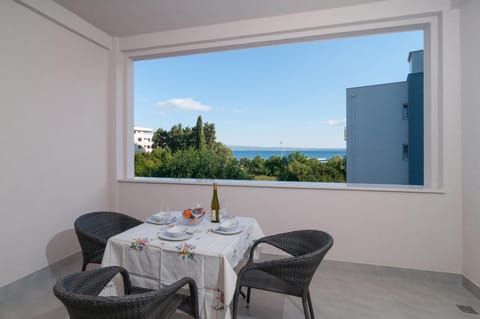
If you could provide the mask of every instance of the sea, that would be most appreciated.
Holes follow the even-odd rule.
[[[315,158],[323,161],[328,160],[336,156],[346,157],[346,149],[295,149],[279,150],[251,149],[244,149],[238,150],[232,149],[233,155],[238,159],[245,158],[252,159],[257,156],[267,159],[273,156],[287,156],[292,153],[298,152],[303,153],[306,157],[311,158]]]

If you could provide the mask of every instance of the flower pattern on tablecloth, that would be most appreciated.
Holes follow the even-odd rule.
[[[217,298],[217,304],[213,306],[213,309],[217,311],[223,311],[225,310],[225,306],[224,291],[220,289],[217,289],[217,295],[216,300]]]
[[[184,243],[176,247],[179,252],[179,255],[182,256],[182,259],[193,259],[194,257],[194,252],[195,246],[192,245],[187,243]]]
[[[149,239],[147,238],[136,238],[135,240],[134,238],[130,245],[130,249],[137,251],[142,252],[143,250],[148,248],[147,243],[148,245]]]

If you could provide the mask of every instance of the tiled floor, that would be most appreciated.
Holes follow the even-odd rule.
[[[423,272],[413,272],[382,267],[355,265],[328,261],[322,264],[311,285],[311,291],[316,319],[343,319],[347,318],[364,319],[399,319],[431,319],[480,318],[480,315],[466,314],[457,309],[457,304],[471,306],[480,313],[480,301],[462,287],[459,276],[438,274]],[[81,264],[79,256],[74,256],[53,269],[30,276],[13,285],[0,289],[0,319],[62,319],[68,317],[62,305],[53,295],[51,290],[56,278],[79,269]],[[302,318],[303,314],[300,299],[261,291],[253,291],[250,309],[244,308],[242,299],[240,306],[241,319],[279,319]],[[176,318],[187,318],[179,314]]]

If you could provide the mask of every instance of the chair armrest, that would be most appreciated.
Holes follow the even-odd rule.
[[[179,280],[161,289],[162,292],[167,295],[178,292],[181,288],[188,284],[189,285],[190,293],[197,294],[197,287],[195,282],[192,278],[188,277],[184,277]]]
[[[64,277],[56,284],[54,290],[60,291],[67,291],[78,294],[93,296],[97,296],[113,278],[116,274],[121,273],[124,283],[125,291],[130,290],[131,286],[127,271],[121,267],[115,266],[107,267],[88,270],[80,273],[71,274]]]
[[[117,274],[121,274],[123,281],[124,291],[125,295],[128,295],[132,289],[132,287],[130,279],[127,270],[119,266],[108,266],[110,267],[106,267],[95,269],[102,275],[96,280],[98,280],[103,283],[102,284],[104,288]],[[96,294],[98,295],[101,291],[100,291]]]
[[[190,297],[185,297],[184,301],[186,300],[190,303],[191,311],[193,310],[194,318],[199,318],[198,291],[196,283],[192,278],[188,277],[184,277],[179,280],[167,286],[162,288],[159,290],[154,292],[159,303],[160,304],[164,302],[169,298],[173,297],[178,291],[186,285],[190,286],[189,287]]]
[[[188,277],[184,277],[179,281],[184,284],[182,285],[188,284],[190,293],[190,301],[193,312],[194,318],[200,318],[199,314],[198,295],[198,289],[196,283],[192,278]]]
[[[279,237],[281,236],[279,235],[273,235],[271,236],[267,236],[259,239],[255,241],[250,250],[249,260],[248,258],[247,264],[253,263],[254,252],[256,248],[258,245],[263,243],[268,244],[281,250],[287,253],[291,254],[287,249],[282,246],[282,242]]]

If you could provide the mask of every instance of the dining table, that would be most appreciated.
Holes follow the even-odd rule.
[[[184,226],[182,212],[170,212],[176,219],[175,223],[168,225],[159,225],[155,223],[146,222],[112,237],[108,240],[101,266],[121,266],[129,272],[133,285],[151,289],[160,289],[164,286],[175,282],[186,276],[193,278],[197,285],[200,317],[207,319],[231,318],[231,303],[235,292],[237,276],[235,268],[244,261],[247,254],[254,241],[264,236],[263,232],[255,218],[235,216],[234,220],[239,223],[237,229],[232,232],[225,232],[218,228],[219,223],[212,223],[207,216],[196,225]],[[176,224],[180,227],[185,227],[185,236],[172,238],[167,235],[167,229]]]

